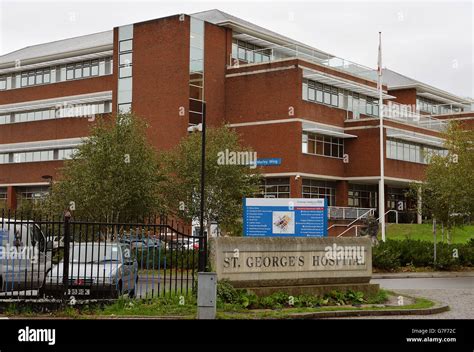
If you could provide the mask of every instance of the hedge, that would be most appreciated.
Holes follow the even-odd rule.
[[[391,271],[399,269],[406,266],[423,267],[432,266],[439,270],[450,270],[458,268],[462,266],[467,267],[474,267],[474,238],[468,242],[463,244],[453,244],[437,243],[437,256],[436,263],[434,263],[434,250],[433,243],[428,241],[414,240],[409,239],[403,240],[389,240],[382,242],[373,248],[373,267],[382,270]],[[454,255],[457,250],[457,257]]]

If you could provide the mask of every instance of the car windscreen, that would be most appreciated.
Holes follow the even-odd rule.
[[[92,244],[78,246],[74,246],[73,250],[70,256],[71,262],[90,263],[99,263],[119,261],[121,255],[117,246],[113,245],[107,245],[96,243]]]

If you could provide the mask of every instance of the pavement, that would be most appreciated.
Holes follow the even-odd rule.
[[[429,315],[376,317],[363,317],[366,319],[474,319],[474,272],[425,272],[423,273],[402,273],[374,274],[371,283],[378,283],[381,287],[398,293],[402,295],[425,298],[436,301],[449,306],[449,311],[433,315]],[[357,316],[350,319],[359,319]]]
[[[443,278],[466,277],[474,277],[474,271],[460,271],[462,272],[456,271],[458,272],[419,272],[385,273],[373,273],[372,279],[386,279],[407,278]]]

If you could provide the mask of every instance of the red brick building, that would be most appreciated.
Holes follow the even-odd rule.
[[[48,191],[49,182],[57,177],[57,169],[88,133],[94,115],[130,110],[149,121],[149,140],[159,149],[173,147],[188,133],[189,126],[201,122],[202,102],[206,101],[207,120],[210,125],[228,124],[240,132],[245,143],[252,146],[260,159],[274,159],[274,165],[261,167],[265,176],[264,195],[268,197],[326,197],[332,209],[332,216],[354,218],[355,208],[378,208],[377,183],[380,177],[378,101],[376,74],[374,70],[342,59],[217,10],[213,10],[190,15],[177,15],[115,28],[109,31],[29,47],[0,56],[0,206],[15,208],[25,201],[33,200]],[[404,193],[410,182],[422,180],[426,163],[425,151],[443,153],[440,135],[445,119],[457,119],[465,122],[468,129],[474,125],[470,101],[389,70],[384,70],[384,116],[386,209],[398,209],[402,221],[418,221]]]

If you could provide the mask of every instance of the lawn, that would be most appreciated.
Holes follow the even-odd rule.
[[[433,242],[433,237],[432,224],[387,224],[386,235],[387,239],[401,240],[408,239],[421,240]],[[455,228],[452,234],[452,243],[464,243],[474,238],[474,225],[469,225],[462,228]],[[437,226],[437,241],[442,242],[441,226]],[[446,243],[446,230],[445,232],[444,240]],[[379,238],[380,240],[380,233]]]

